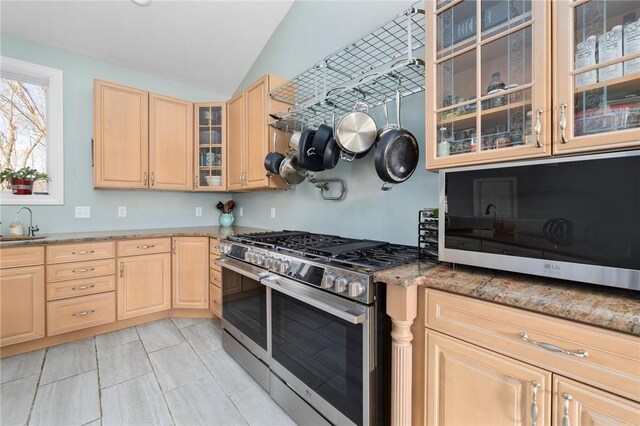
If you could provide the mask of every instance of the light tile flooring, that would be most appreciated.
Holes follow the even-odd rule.
[[[0,360],[0,422],[3,426],[28,424],[57,426],[80,425],[251,425],[282,426],[295,424],[254,380],[222,349],[220,323],[206,319],[174,318],[158,321],[50,348]]]

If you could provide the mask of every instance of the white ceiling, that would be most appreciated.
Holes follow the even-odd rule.
[[[272,34],[286,14],[294,0],[246,1],[180,1],[154,0],[149,7],[139,7],[127,0],[93,1],[13,1],[1,0],[1,32],[64,49],[151,74],[183,82],[226,96],[232,94],[253,63]]]

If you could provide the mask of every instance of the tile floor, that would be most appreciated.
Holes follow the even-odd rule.
[[[27,424],[57,426],[80,425],[251,425],[282,426],[295,424],[268,395],[221,347],[221,331],[217,322],[205,319],[173,318],[155,322],[0,360],[0,422],[3,426]]]

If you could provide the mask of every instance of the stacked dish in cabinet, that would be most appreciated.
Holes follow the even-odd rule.
[[[427,260],[434,261],[438,261],[438,220],[439,212],[437,208],[427,208],[419,211],[418,237],[419,255],[420,261]]]

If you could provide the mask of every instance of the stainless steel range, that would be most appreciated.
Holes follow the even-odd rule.
[[[218,261],[223,273],[223,344],[226,350],[260,383],[294,420],[303,424],[367,425],[388,423],[390,348],[390,320],[385,314],[386,291],[384,286],[373,282],[373,272],[409,262],[418,258],[417,248],[368,240],[360,240],[295,231],[283,231],[232,236],[220,244],[220,251],[225,255]]]

